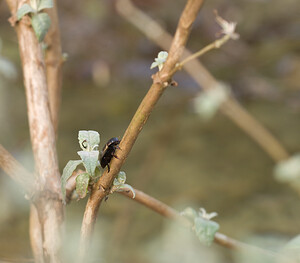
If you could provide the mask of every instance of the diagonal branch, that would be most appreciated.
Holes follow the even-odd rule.
[[[223,104],[220,111],[230,119],[256,142],[275,162],[278,162],[288,158],[289,154],[282,144],[264,127],[240,105],[236,99],[230,96]],[[116,5],[117,10],[122,16],[136,27],[142,32],[151,40],[163,49],[167,51],[172,41],[172,36],[169,34],[155,21],[133,5],[130,0],[117,0]],[[191,61],[183,66],[183,67],[192,78],[197,82],[199,86],[206,90],[213,88],[221,84],[217,81],[211,74],[198,60],[191,60]],[[183,55],[183,59],[189,57],[193,54],[185,48]]]
[[[151,113],[155,105],[168,85],[168,83],[172,77],[172,71],[181,56],[188,38],[193,23],[202,4],[203,0],[188,0],[180,19],[178,25],[169,53],[168,58],[161,72],[159,72],[153,76],[153,83],[137,110],[122,139],[120,145],[121,151],[117,151],[118,159],[112,160],[110,173],[105,172],[94,187],[86,206],[81,231],[80,260],[83,260],[86,254],[88,245],[90,241],[97,215],[98,210],[102,200],[108,194],[114,178],[119,172],[121,167],[131,150],[139,134]]]
[[[148,195],[140,190],[134,189],[135,194],[135,198],[132,197],[132,192],[125,191],[120,193],[125,196],[149,208],[165,217],[176,221],[182,225],[191,229],[192,225],[191,221],[184,217],[176,210],[170,207],[164,203],[158,200],[153,197]],[[215,236],[214,242],[224,247],[235,250],[243,251],[248,253],[252,252],[259,255],[263,255],[273,259],[278,259],[282,262],[296,263],[295,260],[287,256],[268,250],[246,244],[231,238],[221,233],[217,232]]]
[[[0,166],[4,171],[7,174],[12,177],[13,180],[22,186],[29,196],[32,194],[33,190],[33,186],[34,180],[33,175],[26,170],[0,143]]]
[[[178,211],[170,207],[164,203],[154,198],[139,190],[134,189],[135,193],[135,198],[132,198],[132,192],[118,192],[121,194],[141,204],[163,216],[172,220],[175,220],[181,224],[186,227],[191,227],[191,222],[184,217],[182,217]],[[229,237],[218,232],[215,236],[215,243],[227,248],[239,250],[250,251],[267,255],[274,257],[286,259],[282,262],[296,263],[290,259],[278,254],[267,250],[252,246]],[[1,166],[8,175],[14,178],[14,173],[19,170],[27,174],[31,174],[23,167],[5,150],[3,150],[7,153],[6,159],[9,159],[11,165],[6,167],[1,161],[0,164]],[[32,225],[39,222],[35,222],[36,216],[30,219]],[[75,186],[76,185],[71,183],[70,188],[71,190],[73,184],[73,191]],[[39,233],[33,233],[33,235],[38,235],[37,238],[40,238]],[[36,213],[36,207],[34,206],[33,212]],[[0,161],[1,159],[1,153],[0,155]],[[81,171],[79,169],[79,174]],[[40,260],[36,262],[41,262]]]

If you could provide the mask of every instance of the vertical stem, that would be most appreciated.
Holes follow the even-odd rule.
[[[47,80],[48,91],[49,95],[50,109],[52,121],[55,131],[57,131],[58,125],[59,113],[61,98],[62,76],[62,64],[63,64],[61,43],[60,36],[59,24],[57,10],[57,2],[58,1],[54,0],[54,7],[47,10],[48,13],[51,19],[51,27],[46,35],[45,40],[47,47],[45,59],[46,66]]]
[[[42,234],[38,234],[38,239],[32,244],[37,244],[40,236],[44,237],[42,245],[43,249],[44,261],[54,263],[61,262],[60,257],[61,241],[64,212],[61,200],[60,179],[55,141],[55,132],[52,124],[49,106],[45,64],[42,49],[31,27],[21,21],[29,18],[25,16],[15,27],[17,32],[20,54],[22,62],[24,82],[26,94],[28,115],[31,139],[37,175],[36,190],[33,201],[37,209],[38,217],[32,208],[32,222],[36,222],[38,218],[41,228],[32,229],[32,233],[42,228]],[[6,0],[9,6],[13,15],[14,15],[20,3],[16,1]],[[35,257],[40,259],[40,249],[36,249]],[[33,235],[32,238],[37,236]]]
[[[39,221],[38,212],[35,206],[36,205],[31,204],[30,207],[30,218],[29,222],[30,240],[32,250],[35,262],[38,263],[44,263],[44,253],[42,243],[43,245],[42,226]]]
[[[63,221],[63,208],[60,199],[60,179],[55,142],[55,135],[50,115],[47,88],[46,75],[42,51],[32,30],[25,25],[20,23],[17,29],[19,45],[23,68],[27,102],[29,123],[31,139],[37,172],[39,176],[38,181],[38,193],[35,200],[41,214],[40,219],[43,226],[43,234],[44,240],[43,244],[47,262],[59,262],[59,250],[61,243],[61,231],[60,227]]]

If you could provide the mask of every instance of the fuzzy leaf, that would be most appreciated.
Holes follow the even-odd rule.
[[[275,167],[274,173],[277,180],[281,182],[291,182],[300,181],[300,154],[298,153],[286,160],[279,162]]]
[[[196,210],[190,207],[188,207],[184,209],[181,213],[181,215],[182,215],[188,218],[189,219],[194,220],[197,216],[198,218],[198,215],[196,211],[194,211]]]
[[[134,190],[132,186],[128,184],[120,184],[122,185],[118,185],[115,191],[118,192],[130,191],[131,192],[133,196],[131,197],[134,199],[136,195]]]
[[[66,185],[67,181],[71,176],[74,171],[78,165],[82,163],[82,161],[80,160],[70,160],[67,164],[63,170],[63,173],[61,179],[61,188],[62,192],[63,202],[65,205],[66,189]]]
[[[97,150],[100,142],[100,136],[98,132],[90,130],[80,130],[78,134],[78,138],[80,146],[84,151],[90,151]]]
[[[213,242],[215,234],[218,230],[219,228],[219,224],[213,221],[209,220],[200,217],[196,217],[194,221],[194,225],[196,234],[202,244],[209,246]]]
[[[125,184],[126,180],[126,173],[124,171],[120,171],[118,175],[114,180],[114,184],[115,186]]]
[[[0,57],[0,75],[3,75],[5,78],[10,79],[16,79],[17,77],[17,70],[15,66],[12,62],[5,58],[1,56]]]
[[[38,9],[39,3],[40,5],[40,0],[30,0],[30,5],[33,9],[37,11]]]
[[[40,11],[47,8],[53,8],[53,0],[41,0],[41,1],[38,7],[38,11]]]
[[[49,29],[51,24],[51,20],[48,14],[46,13],[39,13],[32,16],[32,26],[39,42],[42,42]]]
[[[99,151],[79,151],[78,154],[81,158],[83,162],[83,164],[86,170],[86,172],[90,174],[90,176],[95,176],[95,170],[98,165],[98,161]]]
[[[17,14],[17,19],[18,21],[24,16],[27,14],[32,13],[36,12],[35,11],[31,6],[27,4],[24,4],[18,9]]]
[[[155,58],[155,62],[152,63],[150,69],[157,67],[159,68],[159,72],[161,70],[168,56],[168,52],[164,51],[160,51],[157,58]]]
[[[222,104],[228,97],[230,93],[228,88],[224,85],[223,84],[219,84],[206,91],[202,92],[195,98],[194,103],[196,113],[198,113],[201,117],[205,119],[209,119],[213,117],[218,110]]]
[[[90,175],[87,173],[82,173],[76,177],[76,192],[81,199],[85,197],[87,193],[88,189],[88,185],[90,180]]]

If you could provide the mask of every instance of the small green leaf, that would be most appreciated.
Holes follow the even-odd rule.
[[[223,84],[219,83],[207,91],[202,92],[195,98],[194,103],[195,110],[202,118],[207,120],[212,118],[216,113],[222,104],[226,101],[230,94],[230,90]]]
[[[46,13],[39,13],[32,16],[32,26],[39,42],[42,42],[45,36],[49,29],[51,24],[51,20],[48,14]]]
[[[90,175],[91,176],[95,176],[95,170],[98,165],[98,161],[99,151],[79,151],[78,154],[81,158],[83,162],[83,164],[86,170]]]
[[[0,55],[0,79],[2,76],[8,79],[16,79],[18,75],[17,70],[14,64],[9,60],[5,58]]]
[[[115,186],[124,184],[126,181],[126,173],[124,171],[120,171],[117,177],[115,178],[114,183]]]
[[[278,181],[283,182],[289,182],[294,183],[292,182],[300,181],[300,155],[299,153],[292,156],[286,160],[279,162],[275,167],[274,171],[275,177]]]
[[[24,16],[29,13],[35,13],[35,11],[31,6],[27,4],[24,4],[18,9],[17,14],[17,19],[18,21]]]
[[[164,51],[160,51],[157,58],[155,58],[155,62],[152,63],[150,69],[157,67],[159,68],[159,71],[161,71],[161,68],[162,70],[164,64],[167,59],[168,55],[168,52]]]
[[[65,201],[66,195],[66,185],[67,181],[71,176],[74,171],[78,165],[82,163],[82,161],[80,160],[70,160],[67,164],[63,170],[63,173],[61,179],[61,188],[62,192],[63,202],[65,205],[66,199]]]
[[[199,217],[198,217],[194,219],[194,225],[196,234],[202,244],[209,246],[214,240],[215,233],[217,232],[219,228],[219,224],[213,221],[209,220]]]
[[[30,0],[30,5],[34,10],[38,10],[38,7],[40,3],[40,0]]]
[[[133,196],[131,197],[134,199],[136,195],[134,190],[132,186],[128,184],[123,184],[116,186],[116,187],[115,191],[118,192],[130,191],[131,192]]]
[[[194,211],[196,210],[190,207],[188,207],[184,209],[181,213],[181,215],[182,215],[188,218],[189,219],[194,220],[197,216],[198,218],[198,215],[196,211]]]
[[[53,8],[53,0],[41,0],[39,5],[38,7],[38,11],[40,11],[47,8]]]
[[[97,150],[100,142],[100,136],[98,132],[90,130],[80,130],[78,134],[78,138],[80,146],[84,151],[90,151]]]
[[[88,189],[88,185],[90,180],[90,177],[88,173],[82,173],[76,177],[76,192],[81,199],[85,197],[87,193]]]

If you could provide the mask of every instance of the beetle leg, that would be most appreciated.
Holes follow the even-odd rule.
[[[114,147],[117,149],[122,150],[118,145]]]
[[[116,157],[114,158],[119,159],[117,155],[113,155],[113,157]]]
[[[108,172],[109,173],[110,172],[110,168],[109,164],[107,164]]]

